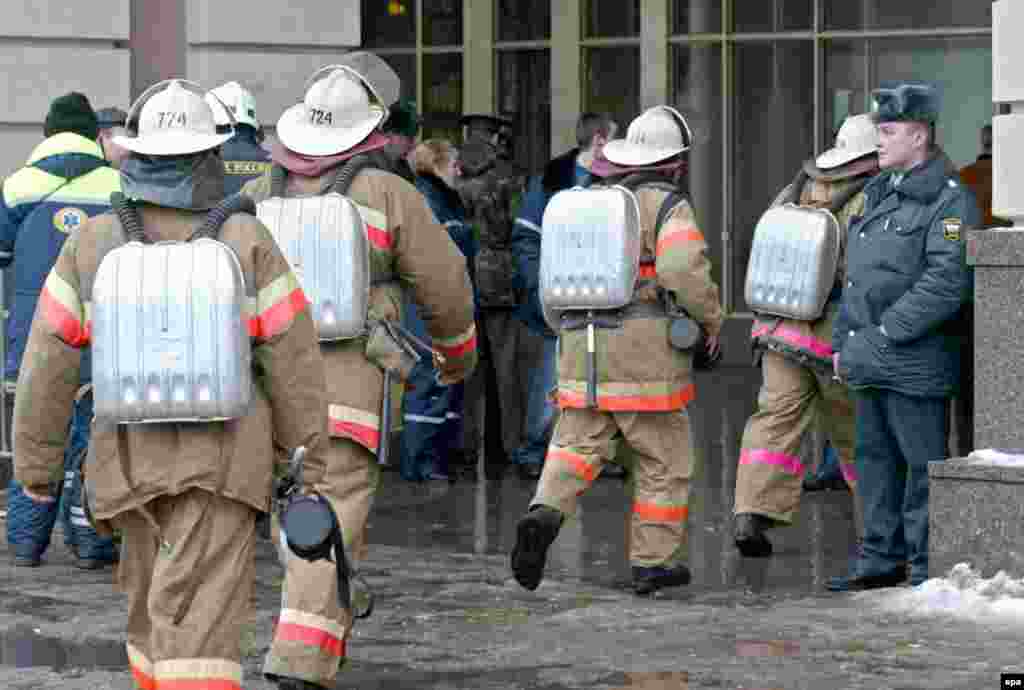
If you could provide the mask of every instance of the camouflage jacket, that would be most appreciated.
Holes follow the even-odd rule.
[[[119,425],[97,419],[94,423],[85,471],[93,515],[102,521],[163,495],[177,495],[191,488],[205,489],[263,510],[269,510],[275,448],[290,450],[302,444],[311,450],[308,463],[312,471],[323,468],[316,460],[323,429],[324,370],[307,302],[293,274],[266,227],[251,215],[235,214],[221,227],[219,239],[237,254],[249,295],[248,329],[252,339],[255,392],[248,416],[227,422]],[[65,243],[43,289],[18,382],[14,419],[15,472],[18,480],[31,489],[45,492],[62,474],[65,439],[78,384],[78,370],[82,347],[89,346],[92,285],[103,257],[127,239],[116,216],[108,213],[91,219]],[[185,240],[200,226],[207,214],[146,206],[139,209],[146,233],[152,241]]]
[[[850,198],[835,214],[840,226],[840,255],[833,296],[820,319],[813,322],[800,321],[759,315],[753,323],[751,335],[755,347],[773,349],[798,362],[814,365],[819,370],[827,373],[831,369],[832,347],[832,326],[845,277],[848,227],[852,219],[862,214],[865,206],[864,186],[878,173],[877,158],[872,156],[832,170],[824,171],[815,167],[812,160],[805,162],[803,170],[808,179],[799,191],[791,184],[780,193],[772,205],[793,201],[801,205],[818,208],[828,208],[846,197]]]
[[[626,319],[619,329],[597,329],[596,338],[599,409],[613,411],[671,411],[685,408],[696,397],[692,376],[692,354],[672,348],[669,342],[669,320],[665,314]],[[657,287],[671,292],[677,303],[712,336],[720,334],[723,318],[718,286],[711,279],[711,263],[707,256],[707,243],[697,225],[693,210],[688,201],[681,200],[670,213],[660,230],[655,227],[658,212],[669,192],[656,187],[641,187],[636,193],[639,204],[644,255],[655,257],[655,264],[641,266],[641,278],[633,303],[658,303]],[[560,352],[558,382],[558,403],[563,408],[585,407],[587,339],[586,329],[560,332]]]
[[[477,355],[472,292],[465,260],[443,226],[437,223],[423,196],[409,183],[395,175],[375,168],[357,173],[347,194],[357,205],[367,226],[371,250],[371,278],[370,317],[400,321],[403,289],[410,290],[414,301],[422,307],[420,312],[434,346],[447,360],[439,373],[450,380],[463,380],[475,367]],[[365,357],[366,338],[320,344],[326,368],[328,435],[337,438],[347,438],[376,453],[382,434],[380,417],[383,395],[383,371]],[[288,175],[285,188],[285,197],[310,196],[327,192],[337,175],[335,168],[316,178]],[[270,175],[250,182],[242,191],[258,202],[271,196]]]
[[[463,176],[459,178],[459,191],[466,207],[466,221],[475,228],[479,237],[479,250],[474,257],[473,269],[479,306],[483,308],[513,308],[520,302],[516,264],[511,245],[514,218],[525,190],[526,178],[522,170],[510,162],[498,158],[496,150],[487,142],[473,141],[465,145],[462,155]]]

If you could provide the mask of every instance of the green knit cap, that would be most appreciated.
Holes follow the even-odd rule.
[[[383,128],[383,132],[389,132],[415,138],[420,128],[421,122],[417,114],[415,100],[400,99],[389,108],[389,116]]]

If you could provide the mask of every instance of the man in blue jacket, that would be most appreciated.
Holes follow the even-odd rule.
[[[583,113],[577,122],[576,135],[578,147],[550,161],[545,167],[544,174],[531,180],[526,196],[514,225],[511,242],[524,295],[516,314],[532,332],[543,338],[541,361],[524,371],[531,371],[527,406],[526,439],[513,458],[524,478],[538,479],[540,475],[552,429],[555,410],[550,394],[557,384],[556,359],[557,336],[544,321],[539,295],[539,277],[542,222],[547,203],[558,192],[578,185],[587,186],[591,180],[591,167],[595,158],[600,155],[605,143],[614,137],[616,125],[606,114]]]
[[[935,86],[920,82],[887,82],[873,92],[879,135],[879,164],[884,171],[867,186],[864,216],[849,225],[847,281],[832,336],[836,372],[855,392],[857,426],[855,450],[863,504],[864,536],[862,551],[851,575],[830,581],[833,591],[859,590],[898,585],[907,578],[903,562],[908,562],[912,586],[928,578],[928,462],[942,460],[947,456],[948,407],[959,385],[959,340],[957,318],[972,292],[972,278],[964,258],[965,229],[979,226],[981,217],[972,194],[949,174],[945,157],[934,143],[934,126],[941,104]]]
[[[16,381],[39,295],[68,235],[82,226],[89,217],[109,211],[110,194],[121,189],[118,172],[110,165],[97,141],[99,130],[98,120],[86,96],[73,92],[53,100],[44,125],[45,140],[34,149],[25,166],[5,179],[0,198],[0,267],[13,274],[14,298],[7,327],[7,357],[4,374],[7,381]],[[50,541],[50,534],[60,511],[66,543],[77,555],[77,567],[94,570],[117,558],[112,540],[98,536],[87,520],[81,498],[81,465],[87,447],[92,416],[91,359],[87,350],[82,357],[79,389],[65,453],[65,477],[54,477],[53,497],[63,495],[62,502],[38,503],[24,495],[19,484],[11,480],[8,493],[7,539],[13,551],[15,566],[37,567]]]

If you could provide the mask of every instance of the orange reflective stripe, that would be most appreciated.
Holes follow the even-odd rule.
[[[560,461],[569,465],[572,467],[577,477],[589,482],[595,480],[597,472],[595,467],[587,463],[585,457],[580,454],[572,452],[566,449],[551,449],[547,456],[549,460]]]
[[[156,690],[156,682],[153,676],[153,665],[151,661],[136,648],[131,644],[127,642],[126,649],[131,672],[134,679],[139,690]]]
[[[48,325],[59,338],[72,347],[81,348],[89,343],[89,334],[83,319],[84,314],[81,302],[75,289],[60,276],[56,271],[52,270],[46,280],[39,298],[39,312]]]
[[[682,226],[684,227],[667,228],[661,235],[658,240],[656,247],[656,255],[660,256],[666,251],[676,245],[683,242],[706,241],[703,235],[695,226]]]
[[[598,388],[598,409],[609,411],[671,411],[680,409],[686,406],[695,399],[696,388],[694,384],[689,384],[668,395],[622,395],[602,394],[600,384]],[[586,394],[575,391],[561,390],[558,393],[558,404],[564,408],[586,408]]]
[[[433,345],[443,354],[449,358],[457,358],[475,350],[476,349],[477,337],[474,323],[468,329],[461,334],[448,338],[433,338]]]
[[[388,252],[392,251],[392,235],[387,228],[387,218],[385,214],[371,208],[356,204],[357,209],[366,225],[367,237],[375,249]]]
[[[649,522],[667,523],[676,524],[686,520],[688,516],[688,506],[669,506],[646,502],[636,501],[633,506],[633,512],[642,520]]]
[[[640,264],[639,271],[639,275],[641,279],[655,279],[657,276],[656,265],[652,263],[646,263],[644,264]]]
[[[201,678],[197,679],[189,679],[157,680],[155,690],[242,690],[241,684],[230,680],[222,679]]]
[[[154,664],[154,675],[156,679],[156,690],[241,690],[242,668],[239,663],[225,659],[207,658],[177,659],[159,661]]]
[[[299,643],[308,646],[318,648],[332,656],[344,658],[346,649],[343,626],[336,622],[317,615],[293,609],[282,609],[281,615],[274,634],[274,639],[278,641]]]
[[[309,303],[293,272],[289,270],[274,280],[259,291],[253,313],[249,315],[248,326],[250,337],[267,340],[287,330],[295,316],[303,310]]]
[[[376,452],[380,442],[380,418],[376,415],[350,407],[337,404],[329,404],[328,409],[329,429],[328,434],[333,437],[348,438],[358,443],[371,451]]]

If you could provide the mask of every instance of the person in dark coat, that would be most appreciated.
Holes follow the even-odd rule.
[[[834,370],[855,392],[857,426],[855,447],[865,523],[862,551],[850,576],[833,579],[828,587],[836,592],[897,585],[907,579],[903,561],[909,563],[910,583],[916,585],[928,578],[928,462],[946,458],[949,400],[959,390],[959,314],[972,293],[972,278],[965,261],[966,229],[979,227],[981,217],[972,193],[950,174],[947,160],[934,143],[934,128],[941,102],[935,86],[919,82],[888,82],[872,93],[877,105],[880,174],[867,186],[864,216],[849,225],[847,282],[833,332]]]
[[[424,356],[413,369],[403,401],[403,425],[401,441],[400,475],[408,481],[449,480],[449,456],[460,454],[462,446],[464,383],[442,385],[438,379],[438,372],[430,358]],[[424,196],[439,223],[443,225],[470,266],[477,252],[477,244],[470,227],[465,221],[466,215],[462,200],[453,187],[458,171],[458,152],[449,141],[438,139],[430,139],[419,144],[411,153],[412,166],[416,176],[416,187]],[[426,327],[416,305],[410,300],[406,305],[405,324],[418,338],[429,341]]]
[[[235,136],[221,147],[225,170],[225,197],[240,191],[245,184],[267,173],[271,167],[270,154],[262,145],[264,134],[255,112],[255,101],[251,93],[237,82],[233,81],[213,89],[207,99],[214,112],[218,129],[230,129],[231,119],[224,111],[224,106],[229,110],[234,121]]]

